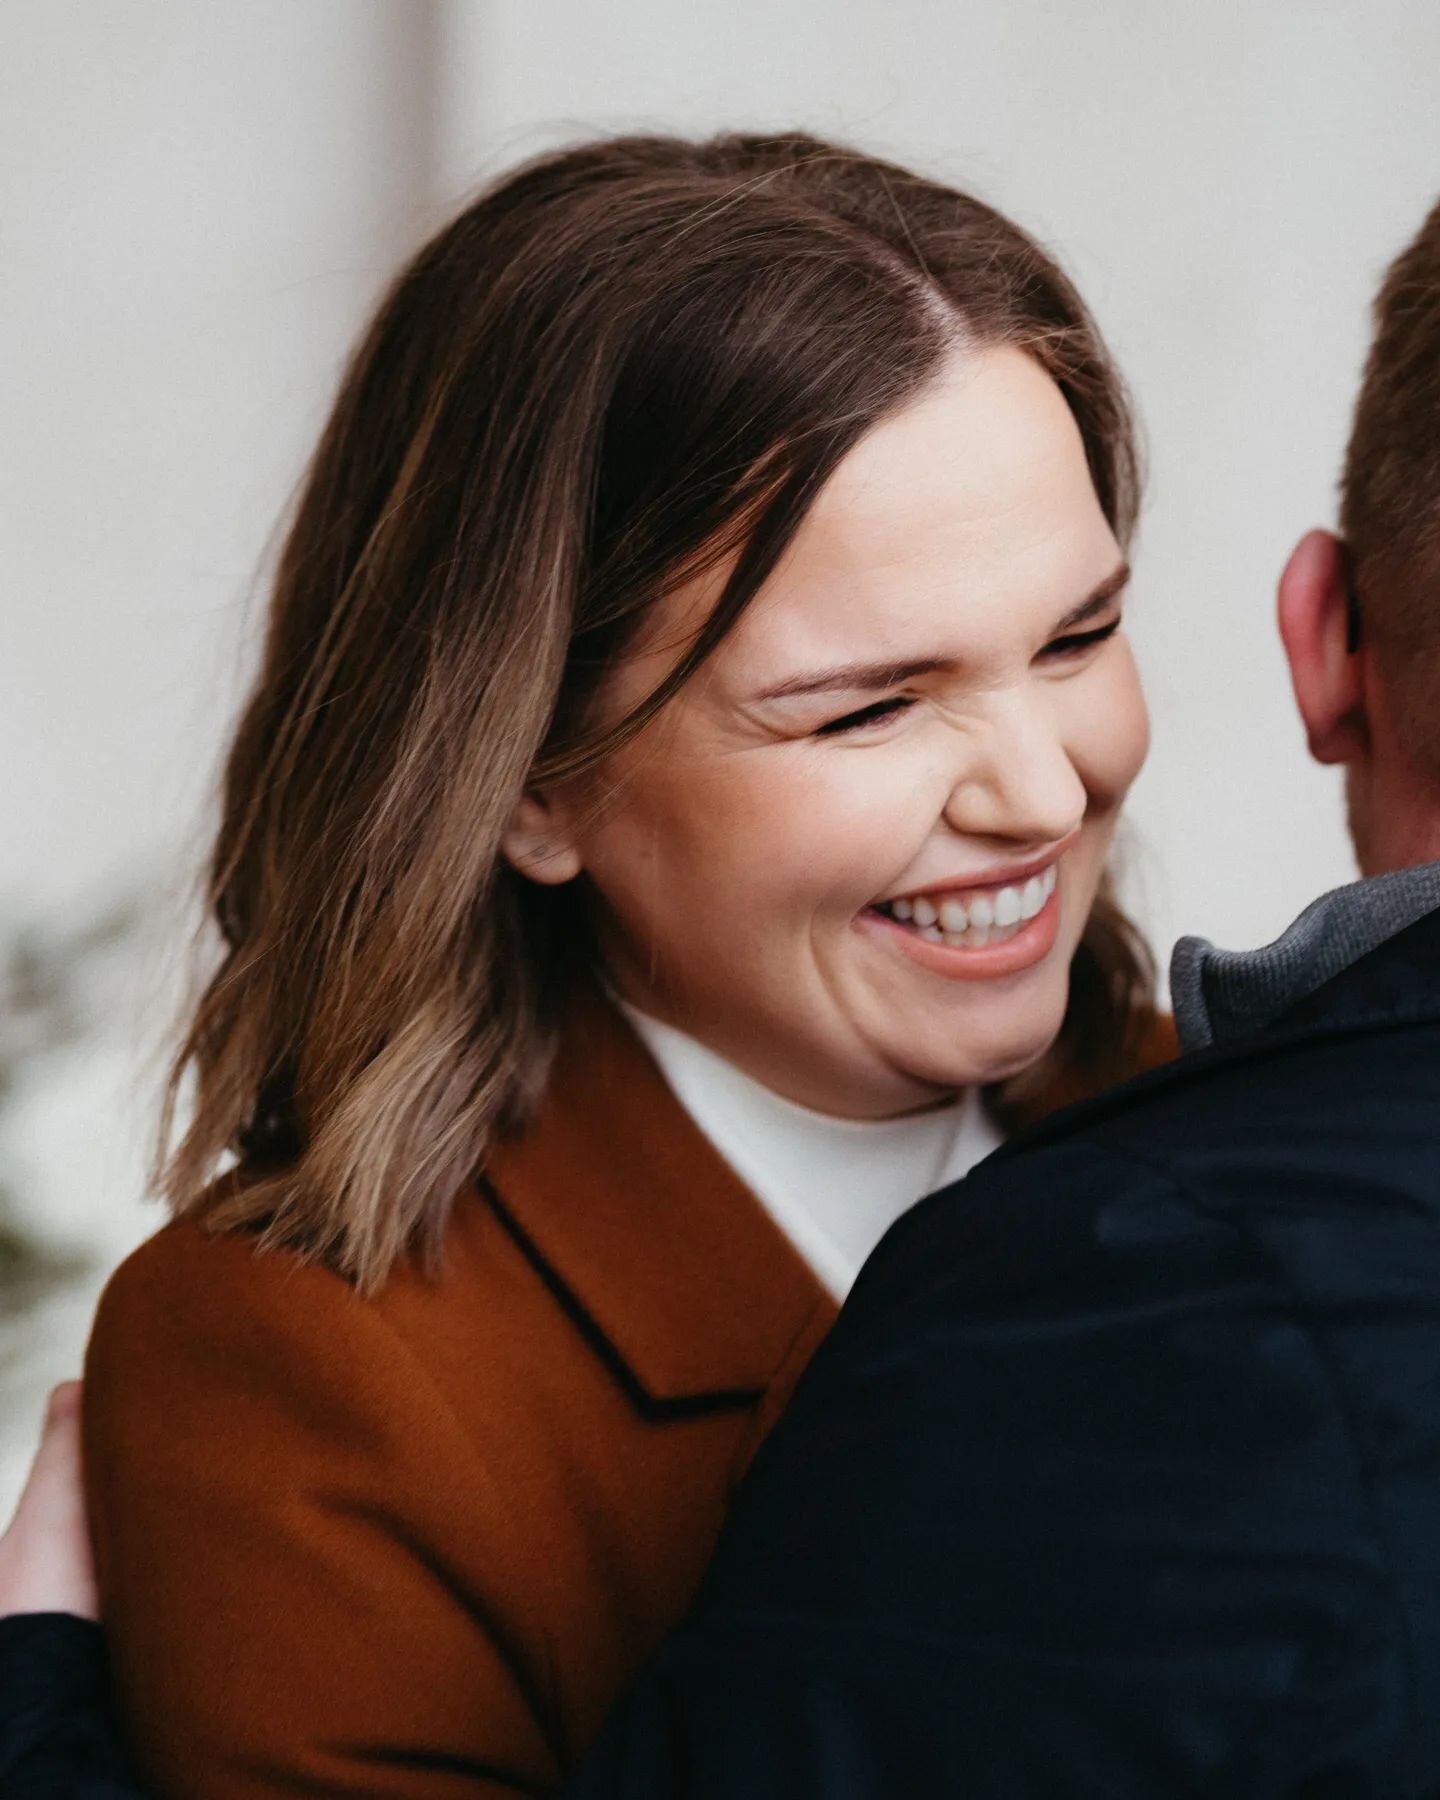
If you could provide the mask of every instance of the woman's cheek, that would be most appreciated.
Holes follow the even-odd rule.
[[[821,911],[833,904],[854,911],[873,900],[904,865],[907,855],[904,826],[905,798],[915,790],[895,756],[882,746],[802,745],[756,772],[758,778],[743,813],[727,805],[726,831],[746,836],[745,860],[754,870],[756,883],[772,892],[783,891]]]

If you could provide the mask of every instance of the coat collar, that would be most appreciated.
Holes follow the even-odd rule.
[[[1153,1068],[1095,1098],[1083,1099],[1035,1125],[996,1153],[1005,1158],[1071,1136],[1118,1113],[1125,1114],[1154,1093],[1248,1063],[1259,1065],[1272,1057],[1312,1042],[1440,1022],[1440,912],[1437,908],[1379,944],[1253,1034],[1210,1045]]]
[[[835,1303],[774,1221],[694,1124],[627,1023],[599,993],[588,987],[576,996],[561,1033],[556,1061],[541,1105],[524,1133],[495,1146],[479,1185],[504,1225],[588,1342],[647,1416],[676,1416],[757,1403],[788,1362],[797,1342],[821,1333],[835,1317]]]
[[[1440,1020],[1440,893],[1435,892],[1436,905],[1390,935],[1291,1006],[1256,1037],[1261,1046],[1277,1039],[1287,1041],[1316,1032],[1360,1031]]]
[[[1259,951],[1228,952],[1194,936],[1180,939],[1171,962],[1171,990],[1181,1035],[1187,1049],[1249,1036],[1280,1019],[1344,971],[1440,905],[1440,862],[1432,862],[1350,883],[1315,900],[1279,939]]]

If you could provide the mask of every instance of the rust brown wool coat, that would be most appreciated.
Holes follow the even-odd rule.
[[[328,1271],[184,1224],[166,1227],[119,1270],[102,1299],[87,1361],[86,1453],[100,1580],[120,1702],[145,1776],[162,1795],[209,1800],[310,1795],[424,1796],[541,1794],[560,1781],[632,1671],[686,1608],[717,1537],[732,1490],[835,1314],[835,1305],[765,1211],[697,1131],[619,1015],[591,998],[568,1027],[546,1105],[524,1138],[499,1150],[457,1204],[440,1281],[402,1272],[369,1301]]]

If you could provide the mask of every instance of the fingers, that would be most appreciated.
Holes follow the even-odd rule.
[[[41,1439],[12,1523],[0,1540],[0,1613],[62,1611],[98,1618],[98,1600],[85,1510],[80,1422],[82,1391],[79,1382],[66,1382],[51,1393]]]
[[[78,1379],[60,1383],[50,1393],[47,1404],[46,1427],[63,1426],[71,1422],[78,1422],[84,1385]]]

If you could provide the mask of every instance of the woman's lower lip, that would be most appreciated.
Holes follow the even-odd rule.
[[[1039,913],[1006,941],[977,948],[953,947],[928,941],[912,929],[871,908],[857,917],[857,926],[882,934],[882,939],[931,972],[950,979],[978,981],[996,979],[1028,969],[1042,961],[1055,946],[1060,920],[1060,891],[1058,887]]]

